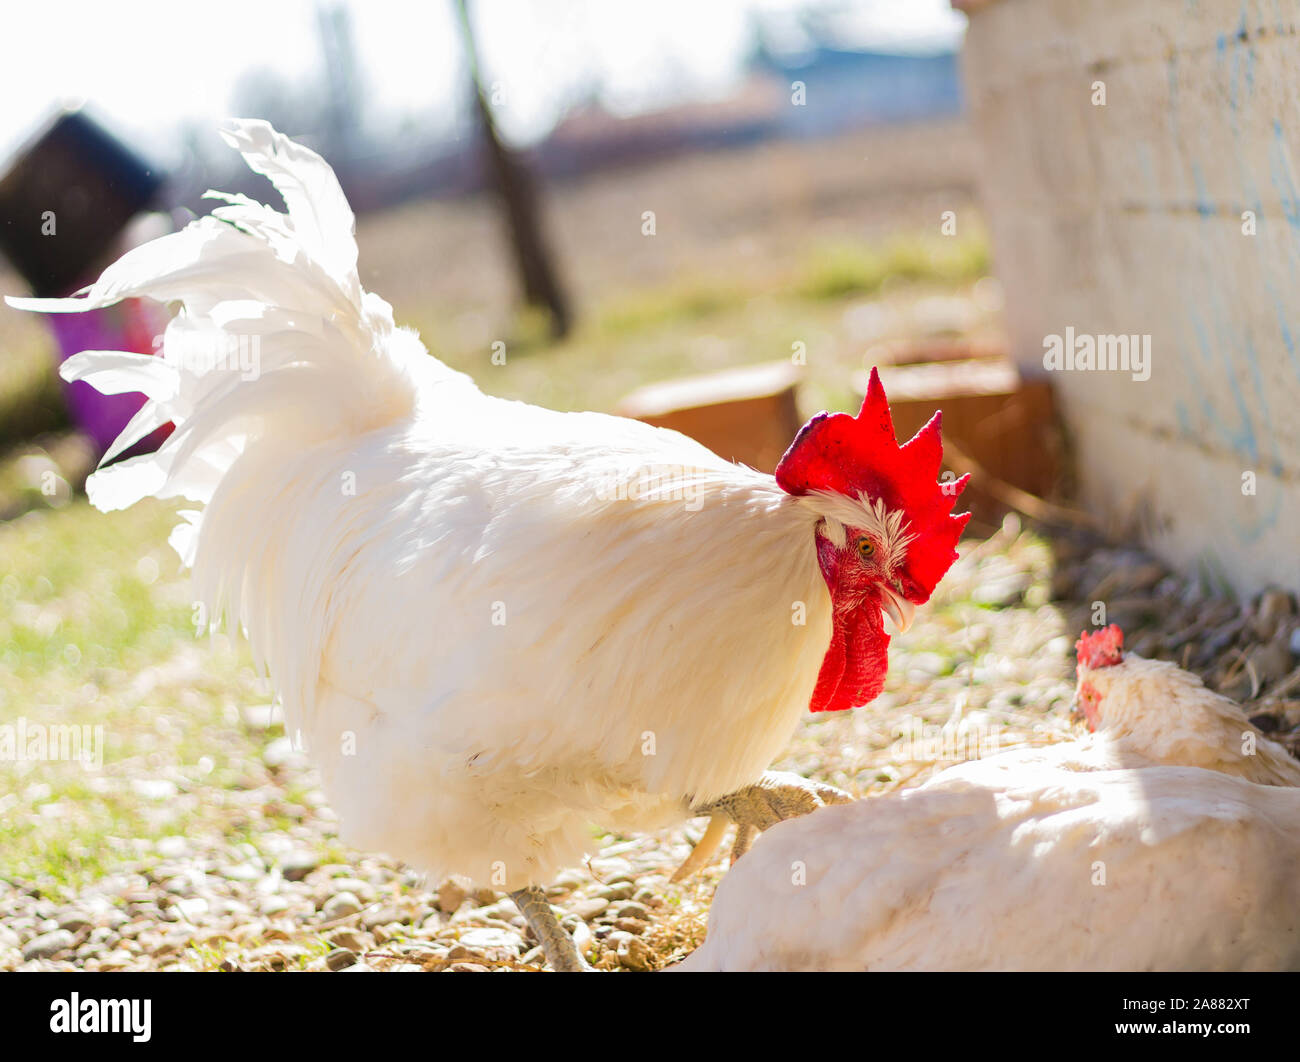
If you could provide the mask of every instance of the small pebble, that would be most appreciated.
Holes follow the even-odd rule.
[[[300,851],[286,854],[279,859],[277,864],[284,879],[290,881],[300,881],[317,868],[320,860],[310,852]]]
[[[372,931],[377,927],[395,923],[399,925],[409,921],[409,917],[396,907],[382,906],[369,909],[361,916],[360,923],[364,929]]]
[[[441,883],[437,891],[437,909],[444,913],[453,915],[469,896],[467,890],[450,878]]]
[[[288,899],[282,896],[276,895],[271,895],[263,898],[259,906],[261,913],[267,917],[282,913],[287,910],[291,905]]]
[[[597,898],[575,900],[566,905],[566,909],[585,921],[594,920],[610,906],[610,900]]]
[[[23,959],[29,961],[36,959],[48,959],[72,947],[75,939],[73,934],[63,929],[56,929],[33,938],[22,950]]]
[[[353,892],[344,891],[335,894],[326,902],[321,911],[323,918],[327,922],[357,914],[362,910],[362,903]]]
[[[651,968],[649,947],[638,936],[628,936],[618,940],[617,955],[620,965],[628,969],[638,971],[645,971]]]
[[[517,953],[523,949],[523,938],[516,933],[494,928],[478,928],[463,932],[459,939],[461,944],[467,947],[483,950],[492,949],[508,949]]]
[[[368,942],[365,936],[359,931],[353,928],[341,927],[330,932],[326,939],[337,949],[344,949],[359,953],[364,951],[368,946]]]
[[[189,842],[185,837],[177,835],[162,837],[155,844],[155,849],[159,855],[166,859],[179,859],[185,856],[189,850]]]
[[[85,912],[73,909],[65,912],[58,916],[57,927],[75,935],[83,930],[91,927],[92,922]]]

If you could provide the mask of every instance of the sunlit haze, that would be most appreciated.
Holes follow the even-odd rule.
[[[796,51],[802,43],[799,16],[815,11],[852,45],[890,50],[949,48],[959,39],[965,21],[942,0],[883,0],[852,4],[818,4],[803,0],[661,0],[652,4],[614,4],[583,0],[481,0],[471,5],[487,82],[497,85],[501,125],[510,137],[524,143],[545,135],[569,105],[591,96],[616,113],[632,113],[724,93],[736,83],[760,23],[774,46]],[[176,133],[183,124],[210,125],[237,110],[251,74],[312,91],[323,63],[318,9],[337,6],[320,0],[231,0],[217,7],[144,0],[114,5],[68,2],[10,7],[6,36],[25,45],[11,50],[0,70],[0,88],[9,104],[0,114],[0,158],[6,157],[55,105],[87,102],[115,129],[168,163],[182,150]],[[380,0],[344,5],[353,26],[363,120],[380,131],[417,128],[426,135],[452,135],[464,97],[465,71],[452,0],[419,3]]]

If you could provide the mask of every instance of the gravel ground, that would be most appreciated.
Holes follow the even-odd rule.
[[[76,889],[0,878],[0,969],[427,971],[541,970],[540,951],[508,898],[455,879],[433,884],[386,858],[347,852],[337,844],[335,821],[306,758],[283,737],[269,742],[236,789],[149,777],[131,779],[141,800],[201,800],[223,810],[226,827],[202,835],[118,842],[112,872]],[[1177,660],[1247,704],[1255,724],[1295,750],[1300,734],[1300,624],[1294,598],[1274,590],[1242,605],[1173,575],[1142,552],[1078,540],[1046,540],[1009,517],[997,535],[963,547],[963,557],[910,632],[894,642],[887,690],[868,710],[807,719],[778,767],[817,777],[868,799],[920,781],[955,761],[1024,743],[1043,744],[1069,739],[1080,731],[1069,715],[1073,686],[1073,641],[1101,601],[1137,652]],[[682,886],[667,881],[704,827],[697,819],[682,828],[636,838],[600,837],[587,864],[561,873],[549,892],[600,970],[652,970],[677,962],[703,939],[708,907],[726,858]],[[276,727],[266,709],[244,709],[248,726]]]

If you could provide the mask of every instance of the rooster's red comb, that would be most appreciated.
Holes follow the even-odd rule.
[[[1096,632],[1082,632],[1076,646],[1078,664],[1089,669],[1095,669],[1117,665],[1123,662],[1123,633],[1118,624],[1112,624]]]
[[[957,556],[955,546],[971,514],[951,515],[957,498],[970,476],[940,484],[936,481],[942,463],[941,418],[939,411],[902,447],[897,444],[888,403],[877,369],[873,368],[859,415],[818,413],[802,428],[776,468],[777,484],[793,496],[817,492],[833,492],[858,500],[863,496],[905,513],[909,532],[917,536],[908,548],[906,568],[928,597]]]

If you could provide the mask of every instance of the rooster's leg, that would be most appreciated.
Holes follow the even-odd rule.
[[[733,863],[748,849],[757,833],[785,819],[803,815],[825,805],[851,803],[853,798],[843,790],[790,773],[767,771],[759,781],[713,801],[690,807],[692,816],[708,815],[713,817],[709,830],[701,841],[701,849],[708,840],[710,849],[721,839],[714,827],[721,821],[728,820],[736,824],[737,830],[731,859]],[[671,880],[677,881],[689,875],[707,859],[707,851],[700,858],[693,852]]]
[[[540,887],[533,885],[510,893],[510,897],[522,914],[540,943],[549,966],[556,972],[583,972],[592,969],[584,959],[572,938],[562,927],[544,892]]]
[[[759,831],[756,826],[743,824],[737,826],[729,863],[733,864],[748,850]]]

